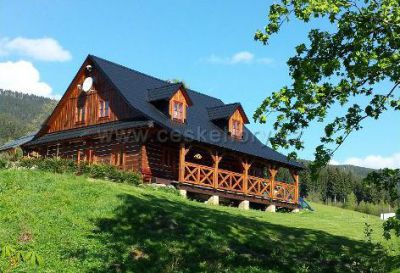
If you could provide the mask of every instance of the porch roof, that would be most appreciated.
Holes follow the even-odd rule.
[[[32,140],[35,136],[36,133],[33,133],[19,138],[8,142],[1,146],[0,147],[0,152],[9,150],[15,148],[20,147],[20,146],[25,144]]]
[[[153,122],[149,121],[119,121],[117,122],[107,123],[86,127],[79,128],[63,131],[47,134],[40,137],[30,142],[25,144],[24,146],[29,146],[60,141],[62,140],[79,138],[87,136],[94,135],[102,133],[113,132],[120,130],[132,128],[153,127]]]

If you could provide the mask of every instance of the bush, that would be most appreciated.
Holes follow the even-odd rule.
[[[87,175],[92,178],[101,179],[107,179],[115,182],[126,183],[137,185],[141,182],[141,177],[138,173],[122,171],[111,165],[105,164],[96,164],[90,165],[84,162],[78,164],[78,163],[72,160],[57,158],[23,158],[12,165],[29,169],[37,169],[48,172],[59,173],[73,173],[79,175]],[[5,168],[9,165],[7,160],[0,160],[0,168]]]
[[[307,196],[307,200],[309,200],[313,202],[320,203],[322,203],[322,194],[320,192],[316,191],[310,191]]]
[[[142,178],[141,175],[135,172],[121,172],[123,175],[123,179],[122,181],[126,182],[125,183],[137,185],[141,183],[142,182]]]
[[[111,165],[105,164],[92,164],[94,165],[86,166],[86,169],[84,173],[86,173],[92,178],[102,178],[110,180],[116,182],[120,182],[137,185],[140,183],[141,179],[140,175],[134,172],[127,172],[119,170],[115,167]]]
[[[356,208],[357,204],[357,199],[354,193],[353,192],[351,193],[346,196],[346,200],[344,204],[344,208],[349,209],[355,210],[354,209]]]
[[[16,151],[12,151],[0,152],[0,159],[4,159],[8,161],[17,161],[23,158],[23,152],[21,148],[18,148],[14,150]]]
[[[7,166],[7,160],[6,160],[2,158],[0,158],[0,169],[5,169]]]
[[[377,204],[372,203],[368,202],[361,201],[359,205],[357,206],[356,206],[355,210],[364,213],[379,216],[384,211],[381,203]]]
[[[82,172],[85,173],[89,173],[89,176],[93,178],[108,178],[109,174],[115,169],[108,165],[99,164],[95,164],[90,166],[85,166],[85,169],[87,169]]]
[[[57,158],[24,158],[19,161],[19,166],[22,167],[32,169],[32,168],[36,168],[43,171],[57,173],[76,173],[78,169],[77,165],[74,161],[65,159]]]

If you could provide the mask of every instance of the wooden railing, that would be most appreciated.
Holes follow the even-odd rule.
[[[214,183],[214,170],[213,168],[201,165],[189,163],[185,163],[185,175],[184,182],[186,182],[202,186],[211,187],[213,187]]]
[[[295,184],[291,184],[282,182],[275,181],[272,183],[272,181],[268,179],[249,175],[245,176],[244,174],[206,166],[188,162],[184,162],[184,180],[183,182],[209,188],[239,193],[271,199],[289,203],[297,203],[296,193],[297,193]]]
[[[218,175],[218,182],[217,180],[218,185],[217,189],[229,190],[227,191],[243,192],[244,190],[244,178],[242,174],[240,174],[233,172],[225,170],[220,169],[217,171]]]
[[[271,197],[271,181],[267,179],[253,176],[249,176],[248,179],[248,194],[253,194],[258,196]]]

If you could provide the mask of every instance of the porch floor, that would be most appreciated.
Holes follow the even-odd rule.
[[[183,182],[175,182],[177,188],[181,190],[185,190],[190,193],[195,193],[208,195],[210,196],[215,195],[219,196],[223,198],[241,201],[245,201],[246,200],[252,203],[261,204],[267,206],[273,204],[277,206],[277,207],[281,207],[290,209],[294,209],[298,207],[298,204],[285,202],[278,200],[272,200],[268,198],[252,195],[247,195],[240,193],[206,187],[201,186]]]

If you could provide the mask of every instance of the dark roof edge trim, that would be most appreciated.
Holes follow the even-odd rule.
[[[134,128],[144,128],[142,127],[150,128],[154,127],[154,121],[124,121],[126,122],[116,121],[118,122],[106,123],[87,127],[83,127],[51,133],[38,138],[23,145],[28,147],[31,146],[61,141],[64,140],[79,138],[94,135],[120,130]]]

